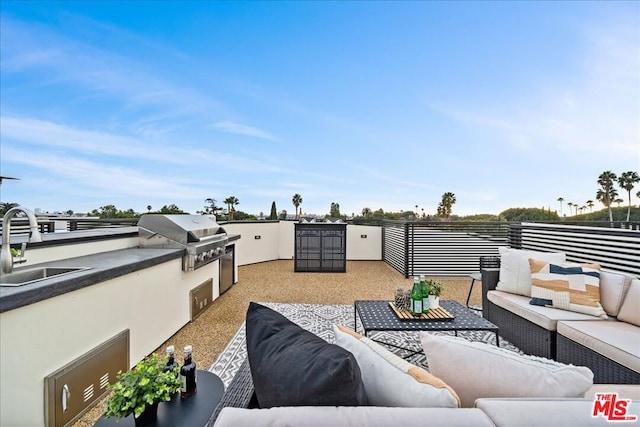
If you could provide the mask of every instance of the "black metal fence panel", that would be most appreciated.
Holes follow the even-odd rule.
[[[566,252],[568,261],[581,262],[594,262],[600,264],[602,268],[629,273],[640,277],[640,231],[637,227],[621,228],[607,228],[588,226],[570,226],[559,224],[521,223],[523,224],[512,224],[509,239],[510,246],[516,248],[558,252]]]
[[[566,252],[568,261],[598,263],[605,269],[626,272],[640,277],[640,228],[637,223],[586,223],[579,224],[553,223],[465,222],[409,222],[384,220],[382,226],[383,260],[407,277],[423,274],[430,276],[464,276],[479,270],[479,260],[481,256],[498,256],[500,246],[551,252]]]

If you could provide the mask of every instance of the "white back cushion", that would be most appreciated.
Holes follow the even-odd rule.
[[[581,397],[593,385],[593,373],[589,368],[563,364],[549,359],[520,354],[485,343],[468,341],[462,338],[436,335],[420,331],[420,336],[431,373],[444,381],[456,390],[461,400],[462,407],[473,407],[475,400],[479,398],[498,397],[540,397],[544,398],[567,397]]]
[[[618,313],[618,320],[623,321],[640,327],[640,279],[632,279],[629,289]]]
[[[617,316],[623,301],[628,291],[631,282],[635,277],[624,273],[602,270],[600,272],[600,301],[607,314],[613,316]]]
[[[531,272],[528,259],[530,258],[557,263],[566,261],[566,254],[561,252],[543,252],[528,250],[523,250],[500,247],[500,266],[499,281],[496,287],[497,290],[530,297],[531,295]]]

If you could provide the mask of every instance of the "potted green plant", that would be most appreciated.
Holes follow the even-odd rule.
[[[439,308],[440,295],[444,288],[443,284],[437,281],[431,279],[427,281],[427,287],[429,295],[429,309],[435,309]]]
[[[155,353],[141,361],[132,369],[126,372],[118,372],[117,382],[107,387],[112,391],[105,403],[105,416],[123,418],[133,414],[136,425],[142,425],[156,418],[158,402],[169,401],[174,394],[180,390],[181,382],[178,376],[179,372],[177,367],[173,370],[164,371],[166,359],[160,358]]]

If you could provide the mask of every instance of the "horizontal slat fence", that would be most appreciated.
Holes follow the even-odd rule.
[[[408,277],[407,272],[408,267],[407,248],[408,243],[407,236],[407,223],[394,221],[383,221],[382,232],[382,256],[384,261],[401,273]]]
[[[571,226],[556,224],[523,223],[510,225],[509,246],[516,248],[546,251],[563,252],[567,253],[567,260],[577,262],[597,262],[604,268],[629,273],[640,277],[640,230],[636,227],[624,228],[607,228],[587,226]]]
[[[590,223],[579,225],[561,223],[455,222],[409,222],[384,220],[383,225],[383,260],[407,277],[423,274],[430,276],[464,276],[479,270],[479,257],[484,256],[497,256],[501,246],[550,252],[566,252],[568,261],[598,263],[605,269],[615,270],[629,273],[640,277],[640,230],[637,223],[604,223]]]
[[[507,222],[417,222],[383,221],[383,259],[393,267],[407,277],[423,274],[430,276],[463,276],[479,271],[479,257],[484,256],[498,256],[498,247],[507,245],[507,240],[509,233]],[[394,253],[403,243],[405,249],[400,253]],[[405,259],[400,259],[403,254]]]

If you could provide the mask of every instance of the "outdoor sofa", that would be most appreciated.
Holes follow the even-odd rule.
[[[571,426],[580,425],[607,425],[605,410],[593,417],[594,397],[596,393],[618,393],[617,398],[625,399],[625,413],[632,416],[640,414],[640,386],[616,385],[592,385],[593,374],[586,368],[562,365],[556,362],[523,355],[488,344],[468,341],[462,338],[419,333],[433,375],[395,356],[384,356],[389,352],[367,338],[339,325],[334,325],[335,343],[331,344],[296,325],[292,325],[279,314],[269,314],[265,307],[251,303],[247,316],[247,357],[228,386],[208,425],[218,427],[249,425],[256,426],[362,426],[415,425],[480,426],[543,425]],[[366,394],[366,402],[331,403],[336,399],[359,399],[358,391],[350,394],[344,390],[359,390],[360,378]],[[436,372],[443,367],[470,384],[469,390]],[[546,394],[549,398],[530,395],[532,388]],[[572,395],[559,394],[557,388],[574,390]],[[443,395],[456,397],[453,402],[440,399]],[[473,388],[488,386],[492,391],[483,392]],[[505,395],[503,386],[516,391]],[[410,366],[408,370],[401,368],[403,364]],[[494,394],[493,387],[501,390]]]
[[[594,384],[640,384],[640,279],[625,273],[601,269],[599,282],[600,302],[607,318],[545,306],[531,305],[531,296],[515,293],[513,287],[500,286],[506,275],[504,262],[496,268],[494,259],[491,268],[482,268],[483,316],[498,326],[500,335],[526,353],[576,365],[589,367],[594,372]],[[513,256],[515,250],[505,249],[501,255],[502,261],[507,256]],[[522,251],[529,254],[529,258],[540,256],[532,251]]]

